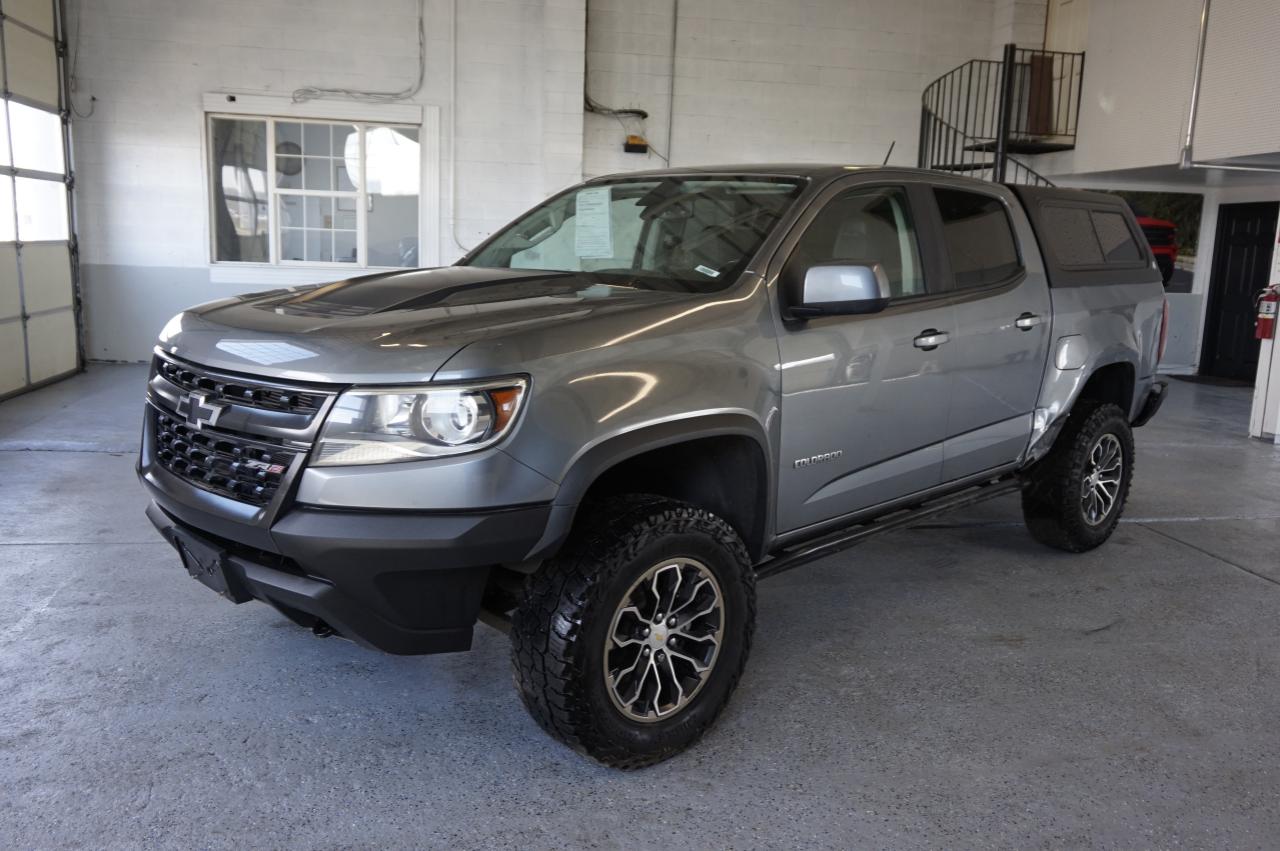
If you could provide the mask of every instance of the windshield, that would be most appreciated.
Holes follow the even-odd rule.
[[[768,178],[661,177],[588,184],[547,201],[499,233],[463,265],[591,273],[610,283],[694,292],[711,292],[728,286],[743,269],[802,189],[798,178]]]

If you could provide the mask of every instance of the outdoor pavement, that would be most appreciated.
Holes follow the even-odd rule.
[[[1124,522],[1105,547],[1080,556],[1051,551],[1033,542],[1021,525],[1016,497],[1007,497],[884,537],[761,584],[756,644],[742,685],[720,724],[691,751],[654,769],[627,774],[600,767],[547,738],[524,712],[512,687],[505,636],[480,626],[472,653],[418,658],[383,656],[337,639],[319,640],[257,602],[235,607],[193,582],[143,516],[145,498],[133,472],[145,378],[143,367],[105,366],[0,406],[0,622],[0,848],[436,848],[593,848],[1276,847],[1280,823],[1280,448],[1245,437],[1251,391],[1173,381],[1165,408],[1137,437],[1137,476]]]

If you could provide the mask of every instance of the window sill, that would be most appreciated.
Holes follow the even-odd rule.
[[[384,267],[378,266],[360,267],[350,264],[282,265],[242,262],[212,262],[210,266],[210,279],[212,283],[279,285],[325,283],[371,274],[401,271],[409,271],[411,267]]]

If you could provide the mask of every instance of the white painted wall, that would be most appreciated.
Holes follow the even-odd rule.
[[[990,52],[990,58],[1000,59],[1005,44],[1014,43],[1023,48],[1042,48],[1044,43],[1047,9],[1047,3],[1042,0],[995,0],[993,12],[993,27]]]
[[[915,165],[921,92],[934,78],[969,59],[986,57],[992,49],[996,2],[1009,6],[1009,20],[1013,22],[1012,0],[862,0],[803,0],[799,2],[744,2],[740,0],[682,0],[676,42],[674,131],[670,151],[665,151],[669,109],[673,0],[589,0],[589,90],[596,100],[613,107],[638,107],[650,112],[644,135],[677,165],[762,161],[879,163],[896,139],[892,163]],[[622,153],[623,133],[614,117],[587,114],[583,171],[589,175],[662,166],[660,157]],[[1044,1],[1018,2],[1021,14]]]
[[[349,268],[293,270],[210,264],[202,101],[212,91],[285,98],[300,85],[399,90],[416,73],[415,0],[259,0],[247,5],[199,0],[69,0],[73,45],[78,36],[76,106],[83,114],[97,97],[92,116],[73,119],[88,354],[95,359],[146,359],[154,334],[173,313],[191,304],[244,291],[349,275]],[[640,106],[652,114],[642,131],[665,154],[671,101],[673,0],[455,0],[428,0],[426,86],[413,100],[426,120],[422,263],[449,263],[515,214],[586,174],[660,166],[660,158],[622,153],[624,130],[614,119],[582,113],[584,57],[590,51],[591,93],[609,106]],[[762,161],[879,162],[894,141],[893,164],[915,164],[921,92],[931,80],[969,59],[985,57],[1011,36],[1040,42],[1045,0],[682,0],[679,14],[671,154],[674,164]],[[326,117],[345,102],[325,100]],[[588,37],[583,26],[588,2],[592,19]]]
[[[284,96],[303,85],[398,90],[413,80],[417,69],[416,0],[307,0],[258,0],[251,4],[210,3],[205,0],[72,0],[68,16],[78,45],[76,108],[88,112],[90,95],[97,97],[92,116],[73,120],[88,357],[115,360],[146,359],[154,335],[169,316],[187,305],[248,290],[338,277],[344,270],[293,271],[263,268],[211,274],[203,149],[203,94],[225,90]],[[458,0],[457,173],[450,175],[454,83],[451,77],[453,37],[452,0],[427,0],[427,66],[425,87],[412,101],[442,120],[423,147],[438,149],[438,183],[425,186],[422,215],[431,225],[422,262],[449,262],[502,223],[550,193],[580,179],[582,139],[583,0]],[[451,175],[457,181],[457,212],[449,193]],[[341,108],[342,101],[323,101],[325,109]]]

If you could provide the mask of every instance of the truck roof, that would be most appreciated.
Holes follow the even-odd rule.
[[[990,182],[962,176],[951,172],[900,166],[885,166],[869,164],[811,163],[731,163],[715,165],[686,166],[613,173],[597,176],[591,180],[674,176],[685,177],[697,175],[751,175],[829,179],[852,172],[879,172],[887,174],[932,174],[952,180],[958,180],[975,184],[990,186]]]

